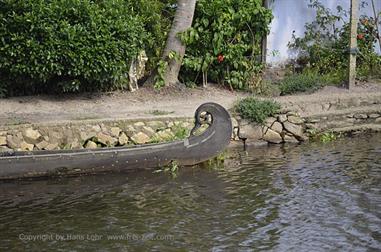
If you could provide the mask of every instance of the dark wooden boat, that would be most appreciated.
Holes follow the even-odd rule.
[[[232,132],[232,126],[229,113],[221,106],[215,103],[204,103],[195,111],[195,125],[191,132],[189,137],[184,140],[158,144],[150,144],[131,147],[122,147],[95,149],[48,151],[14,152],[0,154],[0,179],[10,179],[26,177],[35,177],[65,175],[94,173],[112,171],[120,171],[128,169],[137,169],[154,168],[168,165],[172,162],[176,162],[180,165],[193,165],[207,160],[216,156],[220,152],[229,144]],[[208,127],[202,133],[196,134],[197,130],[206,123]]]

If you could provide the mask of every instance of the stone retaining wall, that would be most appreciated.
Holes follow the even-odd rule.
[[[273,117],[268,118],[263,125],[256,124],[243,119],[238,116],[234,123],[237,130],[239,126],[240,131],[235,130],[233,137],[235,140],[246,139],[247,142],[256,144],[261,143],[265,144],[270,143],[288,143],[286,142],[296,143],[308,140],[311,137],[324,132],[340,132],[363,131],[367,130],[376,131],[381,131],[381,106],[376,107],[360,108],[354,114],[352,110],[337,110],[332,113],[317,114],[310,116],[301,116],[297,112],[285,111]]]
[[[162,118],[147,120],[116,120],[106,121],[88,120],[68,123],[54,124],[25,124],[9,126],[0,126],[0,151],[19,150],[25,151],[93,148],[121,146],[171,141],[187,137],[193,125],[193,118]],[[321,100],[312,98],[307,103],[305,98],[298,102],[280,101],[283,109],[280,113],[267,119],[262,126],[241,118],[233,113],[232,121],[234,129],[232,139],[239,141],[246,138],[248,143],[295,143],[307,140],[314,135],[328,131],[337,132],[349,131],[374,130],[381,131],[381,94],[362,95],[357,99],[352,97]]]
[[[138,121],[134,120],[98,121],[84,121],[75,123],[35,125],[30,124],[7,126],[0,127],[0,151],[18,150],[21,151],[44,150],[75,149],[107,147],[122,146],[170,141],[186,137],[193,126],[193,119],[183,118],[170,118],[172,119],[149,120],[145,120]]]
[[[258,124],[247,121],[249,120],[242,119],[238,116],[236,116],[237,120],[233,120],[233,124],[237,127],[239,127],[239,132],[236,130],[233,135],[233,140],[238,140],[244,138],[247,142],[252,143],[274,143],[276,144],[289,142],[294,143],[307,140],[308,136],[306,133],[305,120],[301,118],[299,114],[294,112],[289,111],[287,112],[281,113],[274,116],[266,119],[263,125]]]

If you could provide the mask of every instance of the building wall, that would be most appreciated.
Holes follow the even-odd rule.
[[[316,13],[314,9],[307,7],[311,0],[270,0],[270,7],[273,12],[274,18],[271,24],[270,33],[267,42],[267,62],[273,65],[280,65],[295,57],[295,53],[289,51],[287,45],[290,40],[291,41],[293,30],[296,36],[302,36],[305,30],[304,26],[306,22],[311,22],[315,19]],[[350,0],[320,0],[324,5],[332,10],[336,10],[336,6],[340,5],[349,12],[350,8]],[[371,2],[371,0],[359,0],[359,2],[364,1],[368,5],[360,9],[360,15],[364,14],[373,17],[373,12]],[[381,0],[374,0],[377,12],[381,11]],[[380,54],[380,49],[378,44],[375,44],[376,49]]]

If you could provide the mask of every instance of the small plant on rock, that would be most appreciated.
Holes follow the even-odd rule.
[[[267,118],[274,115],[279,112],[280,108],[279,104],[273,101],[265,100],[259,100],[256,98],[252,97],[248,97],[240,101],[236,106],[236,110],[242,117],[242,118],[250,120],[250,121],[262,124],[265,120]]]

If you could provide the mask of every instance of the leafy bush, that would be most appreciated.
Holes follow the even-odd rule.
[[[129,68],[129,62],[144,46],[149,37],[143,26],[142,19],[134,14],[131,2],[124,0],[105,1],[77,0],[47,0],[25,1],[8,0],[0,2],[0,76],[8,80],[8,87],[11,93],[31,93],[52,91],[59,92],[107,89],[117,82],[123,81]]]
[[[306,23],[305,27],[306,31],[302,37],[296,37],[293,33],[293,40],[288,45],[290,49],[294,49],[298,54],[298,63],[315,70],[321,74],[335,74],[339,76],[345,77],[345,73],[348,66],[349,55],[348,51],[350,34],[350,27],[348,13],[340,6],[336,7],[337,11],[336,14],[317,0],[310,0],[310,7],[316,10],[316,19],[310,23]],[[370,17],[362,16],[359,23],[358,30],[358,45],[359,53],[357,59],[358,75],[364,77],[371,75],[381,75],[381,56],[377,55],[374,47],[378,37],[376,20]]]
[[[163,48],[164,49],[167,38],[168,32],[171,26],[174,13],[176,9],[174,7],[177,0],[128,0],[131,2],[136,13],[141,19],[142,25],[143,23],[145,29],[150,35],[150,39],[146,40],[145,48],[147,55],[149,55],[147,67],[147,71],[150,71],[157,67],[157,64],[161,57]]]
[[[247,119],[251,121],[259,123],[263,123],[265,120],[267,118],[274,115],[279,112],[280,108],[279,104],[273,101],[263,100],[259,100],[253,97],[249,97],[240,101],[236,106],[236,111],[243,117],[241,118]]]
[[[281,96],[282,95],[292,94],[300,92],[305,92],[307,91],[312,92],[320,88],[324,85],[324,79],[318,75],[313,73],[309,73],[307,74],[297,74],[288,76],[283,79],[280,83],[279,88],[281,92]]]
[[[243,89],[247,86],[247,81],[252,75],[252,74],[261,70],[261,65],[258,59],[261,53],[260,44],[262,37],[267,34],[269,24],[272,18],[271,11],[262,6],[262,0],[198,0],[197,4],[192,28],[181,35],[182,41],[186,43],[187,47],[180,78],[186,83],[198,83],[202,82],[202,75],[206,72],[209,81],[226,84],[235,89]]]

